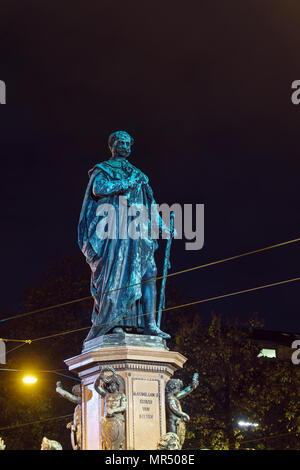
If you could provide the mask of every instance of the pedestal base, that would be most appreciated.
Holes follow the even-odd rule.
[[[101,369],[106,366],[112,366],[124,384],[124,392],[127,398],[127,409],[125,418],[126,426],[126,436],[124,449],[131,450],[137,450],[144,449],[153,450],[157,448],[157,444],[161,436],[166,433],[165,402],[165,384],[177,369],[182,368],[187,359],[179,353],[167,350],[164,340],[157,337],[142,335],[129,335],[123,334],[121,345],[117,345],[115,336],[120,336],[112,334],[91,341],[99,344],[92,349],[86,343],[82,354],[65,361],[70,371],[76,372],[82,380],[82,450],[104,450],[104,445],[101,434],[101,419],[104,415],[104,404],[103,399],[94,389],[93,385]]]

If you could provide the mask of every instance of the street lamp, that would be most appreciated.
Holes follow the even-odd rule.
[[[40,373],[53,374],[65,377],[76,381],[81,382],[81,380],[75,377],[68,375],[62,373],[54,370],[38,370],[35,372]],[[32,384],[36,383],[38,379],[32,375],[27,374],[29,375],[24,376],[22,380],[24,384]],[[0,368],[0,371],[20,372],[25,372],[26,374],[26,370],[22,369],[14,369]]]
[[[23,383],[28,384],[32,384],[36,383],[38,379],[36,377],[30,376],[26,376],[22,378],[23,382]]]
[[[239,421],[238,424],[241,427],[257,427],[260,425],[257,423],[255,423],[247,421]]]

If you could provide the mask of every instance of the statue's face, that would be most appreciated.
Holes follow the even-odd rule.
[[[120,135],[116,140],[113,145],[112,148],[112,152],[113,156],[120,156],[126,158],[128,158],[131,152],[131,139],[129,135]]]
[[[42,441],[41,448],[41,450],[48,450],[49,448],[49,442],[47,438],[45,436]]]
[[[171,439],[170,439],[167,445],[167,449],[171,450],[175,450],[179,449],[178,440],[174,438],[173,438]]]
[[[72,391],[73,395],[75,395],[77,397],[81,397],[81,389],[80,385],[76,385],[72,387]]]
[[[180,448],[179,439],[177,435],[171,432],[169,432],[164,435],[161,438],[158,444],[158,449],[161,450],[177,450]]]
[[[109,393],[113,393],[117,392],[119,388],[117,383],[113,381],[111,382],[106,386],[108,387],[106,387],[109,392]]]
[[[183,386],[183,382],[179,379],[170,379],[169,384],[171,385],[168,388],[170,392],[175,394],[181,391],[181,390]]]

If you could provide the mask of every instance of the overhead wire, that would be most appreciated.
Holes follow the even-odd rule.
[[[30,344],[27,342],[22,342],[21,344],[15,347],[10,349],[11,350],[6,351],[6,356],[10,353],[26,345],[26,344]]]
[[[102,293],[102,295],[117,291],[148,282],[178,275],[222,263],[240,258],[261,252],[300,241],[300,237],[299,238],[276,244],[230,257],[225,258],[194,267],[185,269],[174,273],[170,273],[165,276],[161,276],[137,283],[108,291]],[[300,277],[294,278],[251,288],[237,291],[230,293],[199,300],[175,306],[165,308],[161,311],[170,311],[175,309],[182,308],[237,295],[251,292],[292,282],[299,281]],[[31,340],[22,340],[4,338],[0,338],[1,341],[10,342],[22,342],[22,344],[7,351],[7,354],[27,344],[64,335],[89,329],[92,327],[88,326],[38,338]],[[51,306],[42,308],[5,318],[0,320],[2,322],[57,308],[91,299],[92,295],[76,299]],[[74,416],[71,414],[57,417],[48,418],[41,420],[0,428],[0,431],[8,430],[30,425],[61,419]],[[256,439],[240,442],[243,444],[260,440],[270,439],[286,435],[295,434],[293,433],[279,434],[281,435],[268,436]],[[159,312],[157,311],[154,312],[130,316],[126,318],[148,315]],[[52,372],[73,379],[74,377],[67,376],[56,371],[38,371],[41,372]],[[108,322],[97,325],[97,327],[115,323],[116,322]]]
[[[300,431],[293,431],[289,432],[280,434],[267,436],[254,439],[243,441],[241,441],[241,444],[245,444],[257,441],[271,439],[286,436],[295,434],[299,434],[300,432]]]
[[[37,374],[40,373],[50,373],[65,377],[67,378],[81,382],[81,380],[75,377],[68,375],[62,373],[56,370],[35,370],[31,372],[33,372]],[[28,372],[28,370],[22,369],[14,369],[8,368],[10,369],[0,367],[0,371],[19,372]]]
[[[245,293],[251,292],[285,284],[298,281],[300,280],[300,276],[298,277],[259,286],[242,290],[237,291],[230,293],[199,300],[191,302],[162,309],[164,312],[195,305],[211,301],[229,297]],[[119,322],[119,320],[114,321],[102,323],[94,326],[88,326],[75,329],[69,330],[45,336],[39,338],[31,339],[31,343],[60,336],[73,333],[82,331],[93,328],[97,328],[101,326],[105,326],[112,325]],[[151,315],[159,312],[157,311],[134,315],[130,315],[125,317],[126,319],[144,316]]]
[[[125,289],[146,283],[151,282],[165,278],[179,275],[208,267],[230,261],[276,248],[298,242],[300,241],[300,237],[297,238],[271,245],[261,248],[218,260],[182,270],[153,278],[141,281],[137,283],[132,284],[114,289],[102,292],[101,295],[106,295],[110,293]],[[77,303],[92,299],[94,297],[91,295],[80,298],[68,301],[50,306],[41,308],[15,315],[2,319],[0,319],[0,323],[16,319],[38,313]]]
[[[8,426],[1,428],[0,427],[0,431],[9,430],[9,429],[13,429],[30,425],[38,424],[44,422],[52,421],[62,419],[68,418],[72,416],[73,416],[73,414],[69,414],[67,415],[49,418],[44,419],[30,422],[26,423],[16,424],[17,425]]]

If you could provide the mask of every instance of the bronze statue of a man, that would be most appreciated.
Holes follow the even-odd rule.
[[[111,158],[94,166],[89,172],[89,180],[81,212],[78,231],[79,245],[91,269],[91,292],[94,299],[94,306],[92,314],[92,327],[86,341],[110,332],[135,332],[158,336],[168,340],[169,335],[158,328],[155,318],[156,304],[156,285],[155,278],[157,274],[154,253],[158,246],[156,239],[151,238],[153,232],[151,228],[155,223],[167,234],[168,230],[158,213],[152,190],[148,182],[148,177],[128,161],[134,139],[126,132],[118,130],[109,136],[108,144],[111,152]],[[139,231],[133,233],[131,229],[135,218],[133,208],[136,208],[136,216],[141,209],[147,216],[140,219]]]

